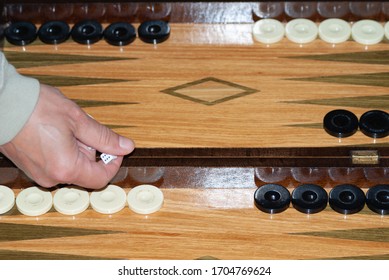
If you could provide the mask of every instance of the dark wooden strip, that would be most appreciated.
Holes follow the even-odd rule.
[[[370,255],[354,256],[342,257],[332,258],[327,259],[329,260],[388,260],[389,258],[389,254],[385,254],[381,255]],[[321,259],[324,260],[326,259]]]
[[[346,62],[355,63],[370,64],[389,65],[389,51],[385,50],[383,51],[372,51],[364,52],[344,53],[334,54],[314,55],[298,56],[292,57],[288,58],[305,59],[323,61]]]
[[[275,167],[329,167],[345,167],[352,166],[351,161],[351,151],[364,150],[368,150],[377,151],[379,158],[379,164],[373,167],[385,167],[389,166],[389,143],[382,143],[379,145],[369,143],[365,145],[361,145],[321,148],[235,148],[136,148],[134,152],[124,158],[122,166],[160,166],[225,167],[266,167],[270,166]],[[0,153],[0,167],[14,167],[14,164]]]
[[[42,83],[57,87],[68,86],[91,85],[102,84],[113,83],[126,82],[135,81],[133,80],[109,79],[99,78],[91,78],[77,77],[61,76],[41,75],[37,75],[29,74],[30,77],[38,79]]]
[[[118,125],[106,124],[104,125],[111,129],[115,129],[126,128],[130,128],[135,127],[137,126]]]
[[[380,96],[371,96],[349,97],[344,97],[328,99],[318,99],[304,100],[288,102],[287,103],[307,104],[311,104],[329,106],[349,107],[364,108],[370,109],[373,108],[385,110],[389,110],[389,95],[382,95]]]
[[[99,107],[112,106],[123,105],[127,105],[140,104],[136,102],[123,102],[107,101],[91,100],[73,99],[71,99],[81,107],[83,108],[90,107]]]
[[[289,127],[295,127],[310,128],[319,129],[323,129],[323,124],[321,123],[305,123],[307,124],[302,124],[286,125]]]
[[[137,22],[141,22],[148,19],[162,19],[171,22],[217,22],[224,23],[229,22],[233,23],[240,22],[244,23],[253,22],[253,9],[258,4],[250,1],[167,1],[154,1],[150,2],[136,1],[130,1],[125,8],[129,9],[130,13],[134,13],[130,20]],[[22,0],[21,2],[13,1],[7,2],[7,8],[12,9],[11,3],[23,4],[24,7],[23,14],[8,12],[10,20],[16,20],[24,17],[36,23],[41,23],[45,16],[41,11],[50,11],[50,3],[52,6],[52,1],[48,0],[39,1],[39,5],[35,2],[31,0]],[[92,2],[87,5],[92,5],[89,10],[96,10],[96,7],[107,10],[108,7],[113,5],[109,2],[118,3],[114,1],[105,1],[102,6],[98,1],[88,0],[83,2],[83,5]],[[119,15],[108,12],[98,12],[99,20],[106,21],[113,21],[118,19]],[[67,9],[73,9],[80,5],[80,1],[70,1],[58,0],[54,3],[67,3]],[[81,20],[82,12],[70,14],[67,20],[73,22]]]
[[[33,225],[18,224],[6,223],[0,223],[0,242],[25,240],[42,239],[63,237],[86,236],[91,235],[112,234],[119,233],[116,231],[96,230],[82,229],[78,228],[60,227],[51,226]]]
[[[268,0],[263,4],[275,4],[278,8],[268,7],[264,6],[262,13],[258,12],[258,1],[216,1],[212,0],[204,1],[163,1],[159,0],[150,2],[146,2],[137,0],[122,2],[125,8],[129,9],[131,17],[130,20],[136,22],[141,22],[148,19],[164,19],[173,22],[238,23],[250,23],[259,18],[266,18],[268,11],[280,9],[282,11],[274,16],[281,20],[291,18],[283,9],[284,1]],[[54,3],[49,0],[39,0],[39,7],[34,0],[12,0],[5,3],[8,8],[12,4],[16,4],[31,7],[23,9],[23,17],[36,22],[42,22],[45,18],[45,12],[51,11],[49,6]],[[71,11],[74,5],[76,9],[81,5],[90,5],[89,10],[93,11],[97,5],[108,11],[98,11],[99,19],[103,20],[112,21],[123,18],[123,15],[118,15],[109,11],[107,8],[118,2],[110,0],[106,1],[85,0],[81,3],[77,0],[56,0],[56,4],[66,3],[68,9]],[[307,2],[301,3],[301,10],[305,9],[306,5],[310,5],[310,8],[316,10],[316,2],[329,2],[322,0],[317,1]],[[70,13],[68,21],[82,20],[83,13],[79,12],[74,14]],[[360,18],[360,12],[353,10],[346,15],[351,19]],[[307,15],[314,19],[321,20],[324,18],[318,12]],[[16,20],[20,17],[19,13],[13,14],[9,12],[11,20]],[[287,1],[296,6],[303,1]],[[373,19],[380,19],[378,15],[373,15]],[[373,2],[371,1],[359,1],[363,3]],[[349,1],[350,4],[355,1]],[[375,2],[383,2],[381,1],[372,1]],[[337,16],[334,13],[333,17]]]
[[[389,242],[389,228],[370,228],[366,229],[362,229],[340,230],[329,231],[315,232],[310,232],[294,233],[291,235],[304,235],[321,237],[342,239],[353,240],[369,241],[376,242]]]
[[[296,167],[305,166],[326,167],[330,166],[334,167],[351,166],[351,151],[360,150],[372,150],[377,151],[380,157],[380,161],[378,166],[388,166],[389,162],[389,144],[383,144],[378,147],[375,145],[368,144],[366,145],[320,148],[251,148],[154,148],[138,148],[130,155],[125,158],[123,162],[123,166],[201,166],[205,167],[220,166],[234,166],[245,167],[254,166],[258,167],[263,166],[273,166]]]
[[[197,260],[219,260],[219,259],[212,256],[203,256],[196,259]]]
[[[359,85],[368,86],[389,87],[389,72],[383,72],[381,73],[358,74],[354,75],[342,75],[330,76],[310,77],[306,78],[288,79],[289,80],[299,81],[320,82],[331,83],[344,84]]]
[[[96,56],[81,55],[77,55],[45,53],[36,53],[32,54],[28,52],[10,51],[3,52],[11,64],[15,66],[15,68],[28,68],[45,66],[49,66],[71,64],[87,63],[113,61],[132,60],[137,58],[108,57]]]
[[[115,260],[112,258],[106,258],[91,256],[74,255],[68,254],[60,254],[40,252],[23,251],[11,250],[0,250],[0,260]]]

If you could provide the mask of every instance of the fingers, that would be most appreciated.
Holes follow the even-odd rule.
[[[98,189],[106,186],[109,182],[117,173],[121,165],[124,155],[132,152],[134,148],[134,143],[130,140],[115,133],[105,126],[100,124],[92,118],[83,113],[81,116],[81,121],[77,122],[76,130],[74,132],[74,136],[77,140],[79,155],[75,164],[76,166],[74,175],[71,181],[65,183],[70,183],[92,189]],[[116,159],[106,164],[101,161],[96,162],[96,150],[108,154],[117,155]]]
[[[53,163],[53,170],[62,170],[62,172],[55,172],[50,171],[47,173],[43,172],[41,167],[37,166],[31,170],[34,172],[31,174],[26,173],[26,175],[32,179],[41,186],[47,188],[60,184],[69,184],[81,186],[90,189],[98,189],[106,186],[117,173],[121,165],[123,158],[122,156],[117,157],[116,159],[108,164],[105,164],[101,161],[96,162],[96,150],[90,150],[80,142],[79,146],[80,152],[79,150],[78,159],[74,162],[69,160],[66,166],[67,171],[64,171],[65,167],[60,167],[56,166],[56,163]]]
[[[85,115],[81,121],[77,122],[77,125],[75,133],[75,137],[87,145],[92,147],[101,152],[109,154],[122,156],[131,153],[134,149],[134,142],[130,139],[126,138],[115,133],[104,125],[102,125],[93,119]]]
[[[90,147],[79,141],[77,141],[77,142],[79,149],[80,152],[85,154],[90,161],[96,161],[96,151],[95,149]]]
[[[93,189],[97,189],[106,186],[109,182],[117,173],[121,165],[124,155],[131,153],[134,149],[134,145],[133,141],[115,133],[105,126],[100,124],[91,117],[85,115],[82,121],[77,122],[77,128],[74,136],[78,139],[79,149],[81,153],[77,164],[78,168],[78,174],[71,183]],[[117,155],[116,159],[106,164],[101,161],[96,162],[96,150],[106,154]],[[94,148],[92,151],[90,147]]]
[[[41,186],[50,187],[62,183],[73,184],[94,189],[106,186],[119,170],[124,155],[131,153],[134,148],[134,144],[130,139],[120,136],[86,115],[84,111],[72,101],[68,99],[57,89],[41,84],[41,90],[37,106],[25,126],[12,141],[12,146],[1,146],[2,153],[12,160],[16,165]],[[117,156],[117,158],[106,165],[101,161],[96,162],[96,151]]]
[[[75,179],[70,183],[82,186],[92,189],[98,189],[103,187],[107,185],[112,178],[117,174],[121,165],[123,158],[124,157],[120,156],[113,161],[108,164],[105,164],[101,161],[96,162],[89,159],[87,155],[81,153],[79,159],[76,164],[77,168]]]

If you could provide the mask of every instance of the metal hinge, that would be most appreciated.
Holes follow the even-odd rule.
[[[352,164],[361,165],[378,165],[379,163],[379,158],[378,151],[376,150],[358,150],[354,151],[351,151],[351,154]]]

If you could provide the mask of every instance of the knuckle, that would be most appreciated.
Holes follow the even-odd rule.
[[[85,123],[86,121],[86,116],[84,112],[84,111],[81,110],[73,101],[69,100],[68,101],[67,109],[70,115],[75,121]]]
[[[32,175],[31,178],[36,183],[40,186],[44,188],[50,188],[56,185],[58,183],[54,180],[53,180],[50,178],[49,177],[37,176]]]
[[[75,177],[75,170],[71,167],[72,165],[65,162],[60,161],[56,163],[51,165],[47,171],[48,176],[58,183],[72,183]]]
[[[40,186],[44,188],[50,188],[56,185],[56,183],[50,180],[40,180],[35,182]]]
[[[109,182],[109,180],[105,180],[107,181],[102,181],[94,184],[89,187],[92,189],[100,189],[106,186],[107,186],[107,185]]]
[[[45,174],[43,174],[37,170],[30,170],[27,172],[28,171],[24,171],[24,174],[31,180],[35,183],[44,188],[49,188],[55,186],[57,183]]]
[[[110,130],[106,127],[104,126],[99,126],[99,143],[103,145],[109,145],[112,140],[112,134]]]

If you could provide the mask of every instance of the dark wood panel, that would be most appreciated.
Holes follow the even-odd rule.
[[[67,1],[61,0],[55,1],[45,0],[39,1],[21,0],[19,1],[3,1],[6,7],[8,20],[14,21],[21,20],[29,20],[37,23],[48,20],[59,19],[73,22],[87,18],[91,18],[106,22],[125,20],[133,22],[140,22],[152,19],[160,19],[172,22],[249,23],[261,18],[275,18],[283,20],[300,17],[320,20],[330,17],[339,17],[350,20],[356,20],[360,18],[371,18],[379,20],[389,19],[389,8],[383,5],[384,1],[342,1],[271,1],[155,1],[151,2],[137,1],[95,1],[91,0],[81,1],[76,0]]]

